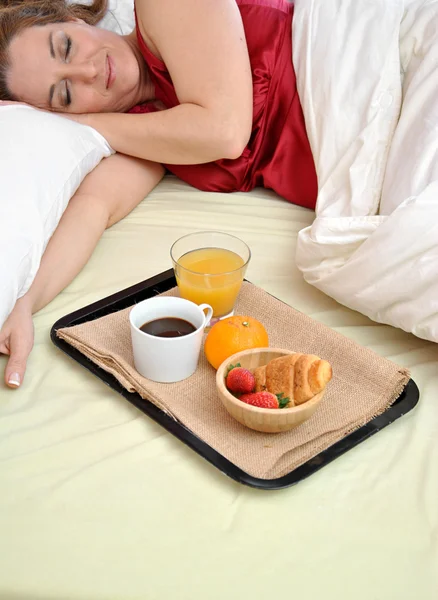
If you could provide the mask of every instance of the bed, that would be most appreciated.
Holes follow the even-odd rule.
[[[400,330],[374,322],[342,306],[305,282],[293,261],[298,232],[313,222],[313,212],[289,204],[264,189],[247,194],[220,195],[198,192],[168,175],[152,194],[126,218],[105,233],[88,265],[66,290],[35,317],[35,348],[29,363],[24,387],[14,392],[0,387],[0,598],[28,600],[190,600],[250,597],[259,600],[274,596],[291,596],[304,600],[345,598],[391,600],[434,600],[437,596],[438,532],[438,346]],[[422,396],[413,411],[296,486],[279,491],[255,490],[238,484],[221,473],[56,348],[49,339],[50,328],[59,317],[169,268],[170,244],[182,234],[204,229],[217,229],[241,236],[254,252],[246,277],[286,302],[376,352],[410,368]]]

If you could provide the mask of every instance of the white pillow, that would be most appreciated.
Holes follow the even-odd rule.
[[[47,113],[25,106],[6,105],[0,108],[0,328],[16,302],[29,288],[37,272],[43,252],[69,201],[84,178],[103,158],[111,155],[111,149],[103,137],[94,130],[54,114]]]
[[[99,25],[101,27],[115,32],[122,35],[126,35],[132,32],[135,26],[134,7],[134,0],[109,0],[108,6],[109,10],[102,20]]]
[[[108,10],[104,17],[98,25],[98,26],[108,30],[110,30],[122,35],[126,35],[132,32],[135,26],[134,7],[134,0],[108,0]],[[91,4],[92,0],[67,0],[67,4],[75,4],[80,2],[82,4]]]
[[[87,174],[98,165],[102,158],[110,155],[112,151],[104,138],[91,128],[80,125],[59,116],[42,112],[23,106],[7,105],[0,108],[0,329],[12,309],[17,299],[26,293],[33,281],[39,267],[42,255],[69,201]],[[109,0],[109,10],[99,26],[123,35],[130,33],[134,27],[134,0]]]

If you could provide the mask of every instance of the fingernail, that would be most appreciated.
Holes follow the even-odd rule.
[[[17,373],[13,373],[9,376],[8,383],[8,384],[19,388],[21,381],[20,375]]]

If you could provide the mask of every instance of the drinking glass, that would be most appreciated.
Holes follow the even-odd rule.
[[[240,239],[230,234],[214,231],[205,231],[186,235],[179,239],[172,245],[170,253],[179,290],[181,297],[198,304],[207,303],[213,308],[213,318],[216,320],[233,315],[234,307],[251,255],[249,247]]]

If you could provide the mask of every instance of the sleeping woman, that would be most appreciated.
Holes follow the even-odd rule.
[[[104,136],[116,153],[105,159],[87,176],[69,204],[45,252],[37,275],[29,291],[19,299],[0,333],[0,353],[10,355],[4,375],[6,384],[16,388],[22,383],[33,340],[32,315],[52,300],[83,269],[104,230],[128,214],[159,182],[167,170],[197,188],[215,192],[248,191],[259,185],[274,190],[286,200],[313,209],[317,198],[317,179],[297,89],[292,59],[292,30],[293,5],[285,0],[135,0],[136,28],[128,37],[95,27],[107,9],[107,0],[96,0],[90,5],[66,4],[64,0],[0,0],[0,101],[23,102],[42,110],[61,112],[65,117],[90,126]]]

